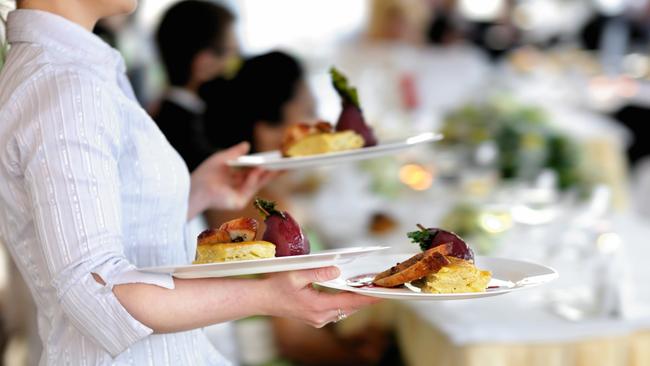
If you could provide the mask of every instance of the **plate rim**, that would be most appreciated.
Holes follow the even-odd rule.
[[[276,155],[281,154],[279,150],[264,152],[241,156],[236,159],[227,161],[228,165],[234,167],[266,167],[268,168],[279,165],[305,164],[324,160],[348,157],[356,157],[377,152],[389,151],[397,148],[414,146],[420,144],[442,140],[444,136],[442,133],[435,131],[421,133],[397,140],[381,142],[377,145],[363,148],[305,156],[293,157],[283,157],[274,161],[240,161],[244,159],[258,156],[269,155]],[[413,142],[408,141],[412,139],[419,139]]]
[[[225,270],[242,265],[253,268],[257,265],[264,265],[276,263],[281,265],[283,261],[293,262],[297,260],[309,258],[317,259],[323,257],[334,255],[346,255],[370,253],[391,249],[389,246],[377,245],[375,246],[359,246],[342,248],[330,249],[313,253],[300,255],[256,259],[254,260],[249,260],[196,264],[170,265],[152,266],[137,268],[138,271],[149,273],[170,273],[168,274],[199,272],[201,268],[207,269],[215,267],[221,267],[221,270]],[[341,251],[339,254],[335,251]]]

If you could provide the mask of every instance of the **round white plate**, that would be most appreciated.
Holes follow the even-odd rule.
[[[406,139],[381,143],[375,146],[345,151],[300,157],[283,157],[279,151],[266,152],[242,156],[235,160],[229,161],[228,165],[235,167],[262,167],[268,170],[282,170],[317,166],[355,161],[373,158],[386,155],[404,150],[416,145],[441,140],[442,134],[431,132],[427,132],[410,137]]]
[[[355,247],[331,250],[326,250],[311,254],[263,259],[188,265],[151,267],[138,269],[142,272],[168,273],[178,278],[198,278],[235,276],[277,272],[325,267],[335,265],[346,264],[363,255],[388,248],[380,246],[372,246],[368,247]]]
[[[410,257],[414,254],[383,254],[370,256],[356,262],[352,265],[340,265],[341,276],[337,279],[317,284],[327,288],[352,292],[375,297],[400,300],[453,300],[479,298],[500,295],[541,285],[557,278],[559,274],[553,269],[543,265],[522,261],[502,258],[486,257],[476,257],[476,266],[481,269],[491,271],[493,277],[488,287],[499,286],[494,288],[488,288],[485,292],[477,293],[433,294],[416,292],[417,288],[412,286],[397,288],[367,287],[357,288],[346,285],[346,280],[359,275],[379,273]]]

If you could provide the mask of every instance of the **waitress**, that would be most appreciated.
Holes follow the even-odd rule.
[[[39,331],[44,346],[40,365],[225,365],[230,364],[209,344],[200,327],[253,315],[265,315],[295,318],[318,328],[377,300],[349,293],[324,295],[311,288],[311,282],[333,279],[340,273],[335,267],[280,273],[261,279],[174,279],[170,276],[140,273],[135,267],[181,264],[192,260],[196,247],[183,241],[185,222],[207,209],[240,209],[274,174],[261,170],[233,171],[225,163],[249,151],[245,142],[208,158],[190,176],[184,163],[134,97],[120,55],[89,31],[100,18],[134,11],[135,0],[88,1],[68,0],[19,0],[7,19],[7,37],[11,47],[0,77],[0,239],[7,245],[37,303]]]

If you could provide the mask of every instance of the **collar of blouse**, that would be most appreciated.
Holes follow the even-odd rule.
[[[22,43],[30,43],[43,45],[50,49],[54,49],[63,54],[65,58],[77,64],[84,64],[94,71],[108,77],[107,72],[114,73],[114,72],[123,73],[126,69],[122,56],[99,37],[77,24],[53,13],[30,9],[18,9],[9,13],[7,20],[7,39],[9,44]]]

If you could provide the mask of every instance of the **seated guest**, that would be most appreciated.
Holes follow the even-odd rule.
[[[169,82],[169,88],[154,118],[160,128],[171,144],[182,156],[191,172],[215,150],[208,141],[203,130],[205,105],[198,95],[199,88],[207,81],[221,75],[236,52],[237,47],[233,29],[234,16],[230,11],[219,5],[206,1],[189,0],[177,3],[166,12],[157,30],[156,39]]]
[[[315,116],[315,102],[304,78],[304,71],[298,61],[288,54],[276,51],[247,59],[230,84],[225,87],[223,81],[219,79],[206,84],[202,89],[201,93],[208,106],[206,113],[206,130],[211,142],[218,147],[227,147],[244,140],[250,142],[252,151],[256,152],[274,150],[279,148],[284,128],[293,123],[311,121]],[[230,133],[224,134],[226,128]]]
[[[218,148],[224,148],[242,141],[248,141],[251,145],[251,152],[262,152],[280,149],[284,128],[293,123],[308,122],[315,119],[315,102],[304,78],[304,72],[299,62],[290,55],[277,51],[250,58],[245,61],[235,77],[225,87],[222,80],[217,80],[207,83],[200,92],[207,104],[205,130],[212,145]],[[285,200],[291,185],[286,182],[292,178],[286,176],[259,195],[277,201],[280,206],[285,206]],[[207,218],[211,225],[226,221],[241,215],[254,217],[259,215],[251,205],[246,205],[251,212],[207,212]]]

